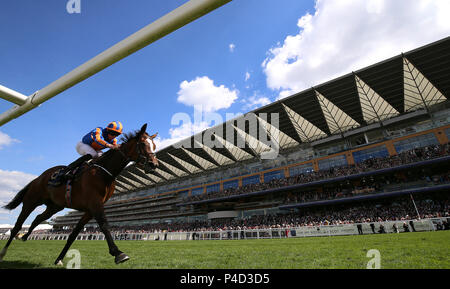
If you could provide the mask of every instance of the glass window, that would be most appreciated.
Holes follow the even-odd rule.
[[[253,175],[255,176],[246,177],[248,178],[243,178],[242,185],[243,183],[243,186],[250,184],[259,184],[260,182],[260,176],[258,175]]]
[[[202,194],[204,190],[203,187],[198,188],[192,189],[191,194],[191,196]]]
[[[307,163],[301,165],[289,168],[290,176],[293,176],[301,174],[305,174],[310,173],[314,171],[312,163]]]
[[[207,193],[214,192],[219,192],[220,190],[220,184],[216,184],[208,186],[207,185],[206,191]]]
[[[186,190],[184,191],[178,192],[178,196],[180,197],[184,197],[188,196],[188,190]]]
[[[388,150],[387,149],[385,145],[380,145],[382,146],[379,146],[368,149],[357,151],[352,153],[355,163],[359,163],[372,158],[384,158],[389,156]]]
[[[448,140],[450,140],[450,128],[447,128],[445,131],[445,132],[447,136]]]
[[[249,217],[257,215],[264,215],[264,210],[258,209],[256,210],[252,210],[244,211],[243,216],[245,217]]]
[[[239,180],[231,180],[233,181],[228,181],[223,183],[223,186],[224,190],[227,189],[234,188],[238,188],[239,186]]]
[[[318,161],[319,170],[325,170],[329,169],[333,167],[338,167],[347,165],[347,161],[345,155],[340,155],[335,157],[321,160]]]
[[[399,141],[394,143],[395,148],[398,154],[399,153],[417,148],[423,147],[431,145],[437,145],[439,144],[437,139],[434,134],[435,133],[429,133],[427,134],[418,136]]]
[[[284,171],[282,170],[278,170],[280,171],[275,171],[269,172],[264,174],[264,182],[269,182],[274,179],[278,179],[286,177],[284,175]]]

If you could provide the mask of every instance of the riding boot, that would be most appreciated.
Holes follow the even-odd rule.
[[[85,155],[79,158],[67,166],[65,170],[65,174],[64,175],[66,180],[72,179],[74,177],[73,173],[73,169],[74,169],[79,166],[85,162],[90,160],[91,158],[92,160],[92,155],[88,154]]]

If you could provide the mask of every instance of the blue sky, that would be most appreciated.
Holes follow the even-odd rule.
[[[296,0],[235,0],[180,29],[69,89],[22,116],[0,127],[0,205],[5,204],[29,181],[49,167],[69,163],[78,157],[74,147],[82,136],[97,126],[105,126],[109,121],[118,120],[123,123],[125,132],[140,128],[143,123],[149,123],[149,132],[159,132],[160,148],[206,127],[207,123],[192,127],[184,127],[171,124],[172,115],[181,112],[193,115],[194,105],[201,105],[216,113],[242,113],[335,77],[447,36],[450,30],[448,1],[417,1],[419,5],[412,7],[407,0],[300,1]],[[160,17],[186,2],[177,0],[81,0],[81,14],[69,14],[66,10],[66,0],[3,0],[0,4],[0,84],[26,95],[30,95]],[[0,209],[0,223],[14,223],[20,209],[10,212]],[[0,98],[0,114],[14,105]],[[31,223],[34,212],[25,224]]]

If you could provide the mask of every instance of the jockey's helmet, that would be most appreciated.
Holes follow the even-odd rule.
[[[123,127],[122,123],[118,121],[113,121],[115,122],[111,122],[107,125],[106,129],[110,132],[115,135],[119,135],[122,134]]]

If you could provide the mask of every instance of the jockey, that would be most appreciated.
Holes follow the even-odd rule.
[[[97,127],[93,130],[84,136],[80,142],[76,146],[77,151],[82,157],[69,164],[66,170],[66,177],[69,178],[73,177],[70,173],[70,171],[80,165],[84,162],[89,160],[95,157],[99,157],[102,153],[101,150],[108,148],[113,149],[118,148],[117,137],[122,134],[123,128],[122,123],[118,121],[114,121],[109,123],[106,128]]]

